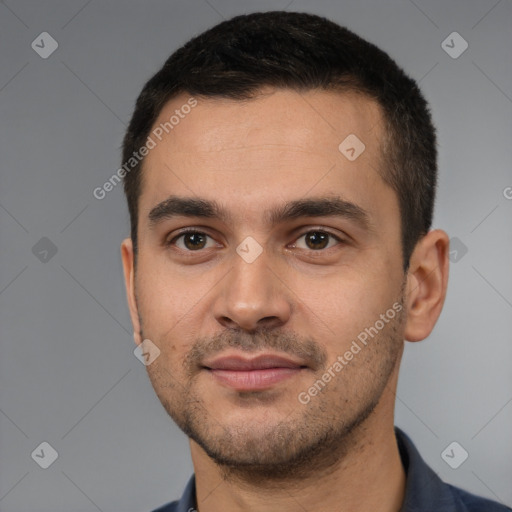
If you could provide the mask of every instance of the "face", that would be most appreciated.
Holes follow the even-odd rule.
[[[134,273],[130,240],[124,241],[123,254],[135,330],[158,347],[161,355],[146,367],[153,386],[165,409],[200,449],[224,467],[259,469],[277,474],[280,468],[288,471],[343,448],[347,437],[379,410],[386,386],[395,378],[404,341],[403,271],[401,255],[400,218],[397,196],[379,175],[382,118],[378,106],[369,99],[352,93],[271,91],[247,102],[221,99],[198,100],[194,109],[182,109],[190,97],[183,95],[168,102],[154,126],[167,122],[176,110],[189,111],[146,156],[139,207],[138,256]]]

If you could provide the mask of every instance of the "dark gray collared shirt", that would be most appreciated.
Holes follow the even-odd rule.
[[[395,426],[395,432],[402,462],[406,473],[406,486],[404,502],[399,512],[510,512],[512,509],[502,504],[478,496],[459,488],[443,482],[437,475],[424,461],[411,440],[402,430]],[[194,512],[197,508],[195,490],[195,476],[193,475],[190,479],[180,500],[165,505],[152,512]]]

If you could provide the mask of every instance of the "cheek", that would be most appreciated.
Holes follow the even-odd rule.
[[[199,302],[199,293],[205,294],[205,284],[199,279],[187,279],[173,271],[168,266],[160,264],[157,259],[150,261],[148,257],[144,262],[141,258],[137,281],[137,302],[140,316],[142,320],[144,335],[149,338],[154,337],[155,339],[166,340],[167,349],[174,352],[180,350],[180,338],[176,333],[182,331],[184,324],[189,324],[187,316],[193,314],[195,305]]]
[[[399,299],[398,295],[394,293],[393,276],[387,274],[389,279],[381,279],[379,275],[380,271],[342,268],[337,273],[316,282],[316,286],[312,284],[311,280],[298,282],[296,290],[297,296],[302,299],[298,304],[299,314],[308,319],[308,323],[312,323],[318,327],[317,335],[319,342],[325,343],[325,347],[333,357],[344,351],[351,343],[364,329],[374,325],[377,320]],[[324,333],[330,341],[320,339],[319,333]],[[309,325],[308,330],[314,335],[313,326]]]

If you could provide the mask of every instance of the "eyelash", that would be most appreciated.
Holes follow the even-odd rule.
[[[210,238],[213,238],[205,232],[194,229],[186,229],[168,241],[166,240],[164,244],[167,248],[173,246],[178,239],[188,234],[197,234],[204,235]],[[309,229],[298,236],[296,240],[310,233],[319,233],[326,234],[330,237],[334,239],[341,244],[345,242],[342,238],[322,228],[312,228],[314,229]],[[312,252],[323,252],[333,247],[327,247],[329,248],[315,250],[313,249],[302,249],[304,250],[308,250]],[[178,249],[192,254],[196,252],[198,253],[202,251],[202,248],[195,251],[184,249]]]

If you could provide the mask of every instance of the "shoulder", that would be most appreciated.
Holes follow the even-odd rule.
[[[180,500],[173,501],[162,506],[156,509],[151,512],[196,512],[195,483],[195,473],[190,478],[188,482],[182,495]]]
[[[468,512],[511,512],[512,508],[506,506],[495,501],[487,499],[464,490],[464,489],[445,483],[446,487],[450,490],[456,501],[460,504],[462,509]]]
[[[151,512],[177,512],[179,511],[178,507],[179,503],[179,501],[173,501],[154,510]]]
[[[443,481],[432,468],[428,466],[421,456],[417,448],[407,434],[395,426],[396,437],[402,462],[407,475],[404,502],[401,512],[423,511],[452,512],[512,512],[511,508],[492,500],[477,495]]]

